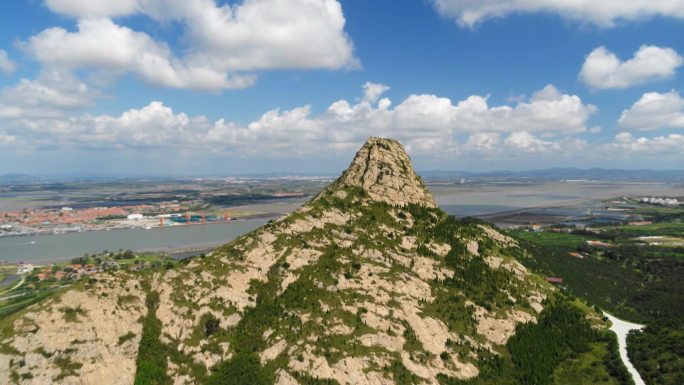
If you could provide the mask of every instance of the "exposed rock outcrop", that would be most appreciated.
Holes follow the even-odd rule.
[[[159,323],[159,336],[151,336],[164,346],[163,369],[174,384],[199,384],[240,364],[241,369],[255,371],[279,384],[295,385],[308,378],[330,379],[342,384],[392,384],[409,379],[411,383],[438,384],[441,378],[469,379],[480,374],[480,355],[500,349],[515,332],[516,324],[535,322],[548,287],[536,280],[510,256],[519,247],[514,241],[488,225],[453,219],[437,208],[432,196],[414,171],[409,158],[398,141],[370,137],[341,177],[304,207],[213,252],[172,269],[143,274],[114,273],[98,283],[33,306],[13,317],[0,338],[0,384],[132,384],[136,374],[135,364],[145,316],[152,314]],[[148,313],[144,297],[152,292],[158,295],[158,304]],[[73,309],[72,321],[65,321],[62,309]],[[482,271],[491,284],[470,273]],[[494,294],[482,295],[491,288],[485,285],[496,285]],[[56,359],[64,354],[70,361]]]
[[[415,173],[409,157],[400,143],[391,139],[371,137],[358,152],[347,169],[336,183],[332,185],[329,189],[338,189],[346,187],[358,187],[367,192],[371,199],[395,205],[419,204],[428,207],[436,207],[433,197],[427,189],[419,176]]]

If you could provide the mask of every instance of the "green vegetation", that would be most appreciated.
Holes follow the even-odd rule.
[[[23,294],[4,300],[0,300],[0,320],[4,319],[17,312],[31,305],[39,302],[51,296],[53,292],[49,290],[31,290]],[[20,292],[16,294],[22,293]]]
[[[580,354],[589,350],[588,344],[595,336],[588,322],[584,320],[584,314],[568,304],[560,302],[548,305],[546,311],[541,314],[537,324],[526,324],[519,327],[509,341],[507,345],[516,368],[515,375],[518,384],[538,384],[542,385],[550,383],[550,377],[557,365],[576,354]]]
[[[60,368],[60,374],[53,378],[53,380],[58,382],[65,378],[69,376],[75,376],[77,375],[76,371],[82,367],[82,363],[73,362],[69,356],[65,354],[58,357],[54,360],[55,365]]]
[[[154,291],[149,291],[146,298],[146,305],[148,309],[148,313],[143,320],[143,329],[136,362],[135,385],[165,385],[173,383],[166,372],[167,366],[167,361],[166,346],[160,342],[160,338],[162,325],[156,314],[159,302],[159,294]]]
[[[631,378],[620,362],[616,349],[612,349],[612,335],[607,332],[595,329],[586,318],[586,314],[575,306],[568,298],[562,296],[547,304],[537,323],[522,324],[517,327],[515,335],[508,340],[505,353],[499,356],[485,355],[480,362],[482,374],[474,379],[465,381],[442,377],[440,382],[445,385],[488,385],[501,384],[534,385],[569,384],[579,379],[592,379],[588,382],[574,382],[579,384],[598,383],[632,385]]]
[[[64,320],[67,322],[79,322],[79,316],[82,316],[86,314],[85,310],[82,309],[80,305],[74,308],[66,307],[62,307],[58,310],[62,311]]]
[[[127,250],[121,250],[117,252],[105,252],[101,254],[85,255],[81,257],[75,258],[68,263],[61,263],[50,266],[38,267],[32,272],[27,274],[22,284],[0,293],[0,320],[20,311],[51,296],[57,292],[62,291],[75,284],[91,279],[96,275],[119,270],[134,270],[139,271],[161,269],[167,269],[179,263],[165,254],[145,253],[137,253]],[[79,313],[73,309],[65,309],[65,318],[70,322],[77,322]],[[118,300],[118,305],[123,305],[136,298],[122,294]],[[3,267],[2,271],[15,271],[16,266]],[[80,270],[74,264],[83,265]],[[90,266],[85,270],[86,264]]]
[[[119,337],[118,341],[118,345],[121,345],[128,341],[136,337],[135,333],[129,332]]]
[[[634,225],[614,225],[599,227],[593,230],[572,229],[570,234],[561,233],[516,231],[511,234],[525,243],[532,252],[533,257],[520,259],[524,264],[543,274],[562,277],[569,290],[619,317],[648,325],[643,331],[631,333],[628,339],[628,346],[630,358],[648,385],[678,385],[684,382],[684,316],[684,282],[681,278],[684,274],[684,247],[663,241],[653,244],[645,243],[642,237],[662,237],[655,240],[680,239],[684,236],[684,208],[641,206],[633,211],[655,223],[638,226]],[[611,246],[593,246],[586,243],[590,240],[598,240]],[[583,258],[569,256],[571,252],[580,253]]]
[[[662,322],[649,325],[643,332],[631,333],[628,337],[629,355],[631,360],[640,373],[647,384],[661,385],[684,384],[684,325],[673,322]]]
[[[204,383],[208,385],[243,385],[247,384],[254,385],[264,385],[273,384],[274,380],[272,373],[265,369],[260,365],[258,356],[254,353],[249,353],[243,352],[237,354],[234,358],[220,365],[215,369],[213,374]]]
[[[419,383],[421,382],[420,378],[407,369],[400,361],[395,361],[387,368],[391,373],[393,379],[396,385],[409,385]]]
[[[624,367],[617,351],[617,341],[614,341],[614,345],[608,346],[615,346],[615,351],[610,351],[606,344],[599,342],[593,342],[589,344],[589,351],[579,354],[574,358],[566,360],[555,369],[552,376],[552,384],[574,385],[597,384],[629,384],[631,380]],[[619,381],[620,376],[626,376]]]

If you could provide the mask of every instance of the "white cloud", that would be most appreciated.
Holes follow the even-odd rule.
[[[497,148],[500,143],[500,135],[497,133],[487,133],[483,132],[481,133],[477,133],[470,135],[466,142],[464,147],[468,150],[478,152],[486,152],[484,153],[493,152]]]
[[[467,152],[495,153],[503,150],[523,153],[546,152],[559,146],[554,140],[586,130],[586,120],[592,109],[575,96],[563,95],[551,86],[547,86],[527,101],[511,106],[489,107],[486,97],[474,96],[454,104],[450,99],[431,95],[411,95],[394,108],[390,100],[385,98],[372,105],[365,99],[353,105],[345,100],[334,102],[322,113],[314,114],[308,105],[284,111],[276,109],[267,112],[251,123],[244,125],[222,119],[212,122],[202,116],[190,116],[182,112],[176,112],[160,102],[153,102],[143,108],[126,111],[119,116],[108,115],[71,117],[37,115],[33,118],[27,113],[21,116],[5,115],[7,134],[30,139],[33,145],[124,148],[129,146],[168,147],[180,149],[199,148],[208,151],[227,152],[256,157],[287,157],[309,154],[333,154],[354,149],[370,135],[394,137],[401,140],[411,152],[431,156]],[[462,145],[458,139],[469,134],[469,139]],[[508,134],[502,148],[501,132]],[[537,138],[535,134],[544,135],[544,140]],[[364,87],[364,98],[366,98],[368,87]]]
[[[41,72],[36,80],[21,79],[16,86],[3,89],[0,93],[0,118],[26,118],[30,119],[50,117],[61,117],[74,110],[90,106],[98,94],[70,73],[54,70]]]
[[[527,152],[544,152],[554,150],[559,150],[560,146],[558,143],[549,141],[544,141],[537,138],[528,132],[526,131],[520,131],[510,134],[505,141],[505,145],[520,151]]]
[[[213,89],[240,88],[252,85],[255,79],[251,76],[232,75],[202,66],[189,66],[173,56],[167,46],[157,43],[145,33],[137,32],[125,27],[120,26],[107,19],[85,19],[78,21],[78,32],[69,32],[60,27],[50,28],[30,38],[24,46],[29,52],[48,68],[58,68],[67,70],[86,69],[116,74],[121,73],[132,72],[151,84],[177,88]]]
[[[622,128],[637,130],[654,130],[662,128],[684,128],[684,99],[675,91],[673,90],[667,93],[662,93],[652,92],[643,94],[641,98],[629,109],[623,111],[618,122]]]
[[[684,135],[666,134],[650,137],[637,137],[625,132],[608,141],[593,140],[590,144],[578,135],[584,130],[559,126],[563,121],[586,119],[586,112],[576,109],[573,116],[566,109],[528,107],[532,104],[554,102],[573,97],[561,94],[553,87],[546,87],[530,98],[513,106],[488,106],[486,97],[475,95],[458,102],[432,95],[411,95],[394,107],[389,99],[381,99],[374,105],[362,99],[355,104],[342,100],[336,101],[321,113],[316,113],[307,105],[287,110],[272,109],[251,122],[243,124],[225,119],[211,120],[203,116],[177,111],[159,101],[115,115],[87,115],[70,116],[63,110],[51,108],[62,114],[46,114],[33,107],[41,104],[56,103],[56,98],[45,96],[43,101],[27,93],[31,101],[17,107],[21,115],[2,114],[4,98],[0,104],[0,146],[5,150],[37,153],[41,151],[119,151],[126,154],[155,154],[159,151],[172,151],[178,154],[199,154],[217,159],[228,156],[255,159],[315,159],[347,157],[370,135],[396,138],[403,143],[412,156],[427,160],[438,161],[437,165],[453,161],[482,164],[492,167],[523,167],[560,166],[566,163],[632,165],[636,158],[675,165],[679,164],[684,146]],[[67,95],[78,91],[78,82],[63,91]],[[541,130],[540,121],[552,123]],[[49,83],[50,79],[46,73],[44,83]],[[556,114],[554,118],[547,116],[551,112]]]
[[[658,136],[651,138],[642,137],[636,138],[630,133],[624,132],[616,135],[614,142],[606,145],[606,149],[618,154],[625,154],[630,155],[639,154],[661,156],[659,155],[674,154],[680,155],[684,150],[684,135],[676,134],[671,134],[663,136]]]
[[[17,137],[8,135],[3,131],[5,130],[0,129],[0,148],[4,146],[8,146],[8,147],[12,145],[16,142],[16,138]]]
[[[671,17],[680,19],[684,19],[684,0],[631,0],[625,1],[611,0],[452,0],[431,0],[438,12],[444,16],[455,19],[461,26],[472,27],[485,20],[495,18],[501,18],[516,13],[547,13],[556,14],[566,19],[586,23],[590,23],[604,27],[610,27],[621,21],[627,21],[640,20],[657,16]]]
[[[0,72],[7,74],[13,73],[15,71],[16,67],[15,63],[10,59],[6,51],[2,50],[0,50]]]
[[[161,21],[178,20],[186,24],[188,38],[193,42],[194,52],[187,56],[189,61],[207,63],[216,68],[247,71],[263,69],[284,68],[310,69],[315,68],[337,69],[357,66],[358,62],[353,56],[353,45],[344,31],[345,20],[340,3],[336,0],[247,0],[237,6],[217,6],[213,0],[148,0],[145,6],[146,14]]]
[[[67,69],[86,69],[108,73],[133,73],[149,83],[166,87],[211,90],[250,87],[255,81],[254,71],[276,69],[334,69],[359,67],[358,60],[353,57],[353,44],[344,31],[345,20],[341,5],[335,0],[249,0],[233,5],[217,5],[214,0],[130,0],[119,2],[100,0],[48,0],[47,4],[52,10],[78,18],[78,31],[71,32],[59,27],[46,29],[22,45],[46,66]],[[111,18],[137,13],[145,15],[160,23],[177,23],[182,26],[183,36],[179,39],[182,55],[178,55],[164,42],[155,41],[147,34],[115,23]]]
[[[363,86],[363,90],[364,98],[362,99],[370,103],[374,103],[379,100],[380,96],[384,93],[390,89],[390,87],[383,84],[378,83],[366,82]]]
[[[684,58],[671,48],[642,45],[631,59],[623,62],[614,54],[604,47],[599,47],[593,50],[587,57],[580,73],[580,77],[585,84],[597,89],[625,88],[655,80],[673,77],[677,68],[684,64]]]
[[[466,130],[479,131],[521,131],[562,134],[580,133],[587,130],[586,123],[590,115],[595,114],[598,108],[589,104],[584,104],[578,96],[574,95],[561,94],[553,85],[549,85],[534,94],[529,100],[517,103],[514,107],[506,106],[488,107],[487,98],[480,96],[472,96],[465,100],[458,103],[456,109],[455,124]]]
[[[118,0],[114,1],[108,0],[45,0],[45,5],[55,12],[70,16],[79,18],[96,17],[114,17],[130,15],[140,11],[143,1],[137,0]]]

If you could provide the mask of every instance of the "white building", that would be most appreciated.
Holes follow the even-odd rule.
[[[127,217],[128,220],[141,220],[145,217],[141,214],[137,213],[133,214],[129,214]]]
[[[19,274],[23,274],[30,273],[35,268],[34,265],[33,265],[29,263],[19,263],[17,267],[18,267],[17,273]]]
[[[660,205],[677,205],[680,203],[677,198],[657,197],[644,197],[639,200],[643,203],[655,204]]]

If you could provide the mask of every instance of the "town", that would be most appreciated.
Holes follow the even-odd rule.
[[[162,202],[155,204],[146,204],[130,206],[108,207],[99,207],[79,209],[65,206],[58,209],[47,208],[29,209],[0,213],[0,236],[47,234],[59,234],[63,233],[126,228],[141,228],[148,229],[155,227],[172,226],[176,225],[226,221],[231,219],[226,212],[209,214],[199,211],[188,211],[190,207],[174,202]]]
[[[249,209],[249,205],[260,203],[298,201],[314,193],[325,183],[324,179],[303,178],[254,179],[240,178],[177,180],[110,180],[94,182],[73,181],[69,182],[38,182],[22,183],[0,186],[0,233],[0,237],[21,235],[58,234],[99,230],[126,229],[150,229],[156,227],[223,222],[236,218],[247,218],[272,213]]]

